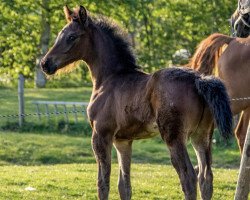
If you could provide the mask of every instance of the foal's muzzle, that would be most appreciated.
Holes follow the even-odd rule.
[[[57,69],[57,66],[53,63],[52,59],[48,58],[46,59],[42,59],[40,63],[41,69],[42,67],[43,72],[49,75],[51,75],[55,73]]]

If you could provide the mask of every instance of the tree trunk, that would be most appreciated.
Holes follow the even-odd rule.
[[[40,67],[40,62],[42,58],[46,53],[47,52],[49,47],[50,33],[50,26],[49,7],[49,0],[42,0],[42,8],[41,6],[42,11],[41,22],[42,30],[40,42],[41,53],[38,57],[36,63],[35,82],[35,87],[41,88],[45,87],[46,83],[46,79],[45,75],[42,71]]]

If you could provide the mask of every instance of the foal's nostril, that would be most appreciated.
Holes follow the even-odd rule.
[[[47,59],[44,64],[44,67],[47,68],[49,67],[49,60]]]
[[[41,68],[45,71],[49,71],[48,70],[50,63],[50,59],[42,59],[40,63]]]
[[[40,65],[42,69],[42,71],[46,73],[47,74],[54,74],[56,72],[57,68],[56,64],[55,64],[51,58],[45,58],[47,59],[43,59],[40,61]]]

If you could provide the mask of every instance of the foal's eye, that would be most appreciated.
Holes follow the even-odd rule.
[[[76,38],[76,36],[72,35],[71,34],[68,38],[68,41],[71,42],[75,40]]]

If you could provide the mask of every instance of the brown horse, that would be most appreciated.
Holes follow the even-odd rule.
[[[233,30],[233,36],[244,38],[248,37],[250,33],[250,0],[239,0],[238,2],[238,6],[231,18],[231,22]],[[240,146],[241,153],[242,152],[244,140],[246,135],[249,122],[250,118],[250,109],[245,109],[241,114],[241,116],[239,122],[235,131],[236,136],[240,139],[238,139]]]
[[[226,86],[228,93],[231,98],[231,109],[234,115],[244,111],[236,128],[235,134],[241,151],[243,150],[244,143],[248,125],[250,117],[250,92],[249,88],[250,82],[250,70],[249,66],[250,60],[250,37],[246,38],[235,38],[231,37],[221,34],[213,34],[201,42],[198,47],[188,66],[206,75],[215,74],[221,78],[224,82]]]
[[[202,199],[211,199],[213,189],[212,185],[213,177],[211,169],[211,140],[213,129],[213,116],[223,137],[227,138],[231,135],[232,119],[228,97],[225,88],[220,80],[212,77],[202,77],[196,72],[190,69],[173,68],[160,70],[152,74],[143,73],[136,64],[136,60],[131,50],[131,46],[121,28],[104,18],[90,16],[84,7],[79,8],[72,11],[65,7],[65,13],[68,23],[59,34],[54,45],[41,61],[41,67],[46,74],[52,75],[68,64],[78,60],[84,60],[87,64],[92,75],[93,87],[92,95],[88,108],[88,116],[93,130],[92,139],[92,146],[98,166],[98,195],[100,200],[108,199],[110,183],[111,159],[111,150],[113,144],[117,150],[120,172],[118,186],[121,199],[131,199],[130,171],[132,147],[133,140],[148,138],[160,133],[162,138],[169,148],[172,162],[179,176],[186,199],[196,199],[197,193],[197,176],[190,161],[186,147],[187,138],[191,139],[198,158],[199,170],[198,180],[200,187]]]

